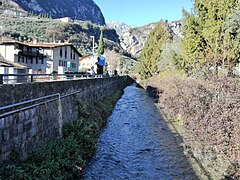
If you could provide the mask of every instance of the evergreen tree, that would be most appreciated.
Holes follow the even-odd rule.
[[[104,46],[103,35],[103,31],[101,30],[99,41],[97,53],[98,55],[99,58],[100,56],[100,55],[104,54]]]
[[[100,62],[100,56],[104,54],[104,46],[103,35],[103,31],[101,30],[99,41],[97,53],[98,55],[98,62]],[[102,66],[98,64],[97,67],[97,74],[103,74],[103,66]]]
[[[169,37],[169,33],[166,28],[161,25],[157,25],[154,30],[149,34],[148,39],[144,47],[140,57],[140,74],[142,79],[146,79],[151,77],[156,73],[158,72],[158,65],[160,60],[162,49],[163,44],[165,44]]]
[[[189,14],[185,13],[186,17],[185,24],[185,36],[183,46],[184,61],[182,63],[184,67],[188,72],[194,69],[198,71],[203,70],[206,66],[208,70],[211,67],[215,67],[216,71],[215,71],[218,75],[218,67],[223,64],[225,60],[224,53],[226,54],[226,50],[223,43],[225,34],[224,29],[223,29],[227,16],[233,13],[235,9],[238,9],[238,0],[195,0],[194,6],[195,10],[195,14]]]
[[[222,46],[224,50],[223,52],[223,56],[224,60],[223,62],[224,66],[228,68],[228,74],[231,75],[233,74],[232,69],[233,71],[233,67],[237,65],[238,62],[239,64],[240,54],[240,11],[238,10],[237,10],[232,14],[228,15],[223,25],[223,42]]]

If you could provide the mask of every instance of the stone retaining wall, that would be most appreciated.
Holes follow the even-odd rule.
[[[20,104],[15,107],[11,107],[6,110],[0,110],[0,161],[7,160],[16,156],[16,154],[20,156],[21,159],[25,159],[30,151],[55,139],[61,137],[61,132],[62,124],[69,121],[78,119],[81,106],[79,105],[82,103],[89,105],[103,98],[118,89],[123,89],[126,87],[127,83],[131,81],[129,77],[123,76],[125,77],[117,77],[93,79],[75,80],[67,81],[45,82],[11,85],[4,85],[0,86],[0,108],[9,105],[30,100],[32,99],[54,94],[59,93],[59,96],[55,96],[55,98],[50,98],[25,104]],[[4,114],[12,111],[17,111],[9,114]],[[21,107],[24,110],[18,111]]]

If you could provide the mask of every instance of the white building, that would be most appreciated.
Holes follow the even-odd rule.
[[[79,59],[82,55],[78,51],[72,44],[66,43],[24,43],[0,37],[0,55],[5,59],[13,63],[17,63],[27,67],[31,69],[30,73],[35,74],[49,74],[54,73],[63,74],[66,72],[78,72]]]
[[[67,23],[73,22],[73,20],[69,17],[66,17],[62,18],[57,19],[62,22]]]
[[[0,74],[27,74],[28,72],[28,68],[25,66],[21,65],[17,63],[13,63],[5,59],[1,56],[0,57]],[[9,76],[3,76],[2,79],[0,77],[0,83],[1,85],[4,81],[5,83],[16,82],[21,81],[23,77]]]
[[[79,59],[79,72],[85,72],[85,73],[87,72],[92,74],[92,67],[94,67],[94,73],[96,73],[97,69],[97,64],[96,64],[98,60],[97,59],[97,55],[87,54],[89,55],[84,56]]]

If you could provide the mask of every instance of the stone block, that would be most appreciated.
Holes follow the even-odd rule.
[[[23,122],[27,120],[25,117],[25,114],[22,110],[20,113],[19,111],[19,116],[18,121],[19,123]]]
[[[23,132],[23,123],[21,123],[17,125],[18,133],[18,134],[22,134]]]
[[[13,120],[14,116],[8,115],[10,116],[6,116],[5,119],[5,127],[7,128],[11,127],[14,123],[14,118]]]
[[[18,125],[12,125],[14,126],[10,127],[10,137],[18,136],[19,132],[18,131]]]
[[[22,140],[24,143],[27,139],[27,132],[25,132],[20,136],[22,136]]]
[[[8,142],[3,144],[2,145],[1,149],[2,153],[3,154],[7,152],[9,152],[14,148],[14,144],[12,142]]]
[[[25,143],[26,151],[31,151],[29,150],[33,149],[33,147],[34,143],[32,139],[31,139]]]
[[[26,141],[28,141],[31,137],[31,135],[30,130],[26,132]]]
[[[24,111],[24,116],[26,120],[30,120],[31,118],[30,119],[31,115],[30,117],[31,110],[28,110]]]
[[[24,132],[27,131],[29,131],[32,127],[32,122],[30,121],[26,122],[24,122],[23,127]]]
[[[39,141],[39,136],[37,135],[33,136],[32,138],[34,142],[34,143],[38,143]]]
[[[0,129],[5,127],[5,118],[1,118],[0,121]]]
[[[8,160],[9,158],[10,152],[5,152],[7,153],[3,153],[2,156],[2,160]]]
[[[31,138],[32,137],[36,135],[37,134],[37,130],[34,126],[32,129],[31,127],[30,134]]]
[[[32,123],[32,126],[35,127],[37,126],[37,123],[38,121],[36,116],[35,116],[30,119]]]
[[[4,129],[3,132],[3,141],[6,142],[10,139],[10,129]]]
[[[13,138],[13,143],[15,147],[20,147],[22,139],[21,140],[21,136],[17,136]]]
[[[31,119],[36,117],[36,108],[33,108],[29,110],[30,112],[30,117],[29,118]]]

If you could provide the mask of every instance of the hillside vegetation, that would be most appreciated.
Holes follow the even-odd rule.
[[[123,51],[119,44],[118,36],[114,29],[107,29],[106,27],[93,24],[89,21],[82,21],[74,20],[73,22],[67,23],[62,22],[59,20],[50,18],[47,14],[43,14],[36,16],[30,14],[29,17],[22,18],[10,16],[0,16],[0,21],[1,33],[3,36],[7,36],[19,41],[26,42],[34,41],[32,39],[36,39],[40,42],[56,42],[60,41],[62,42],[67,41],[74,44],[78,48],[81,53],[86,54],[92,52],[92,40],[89,36],[95,36],[97,43],[99,38],[101,29],[103,30],[103,34],[106,41],[107,48],[123,53]]]

